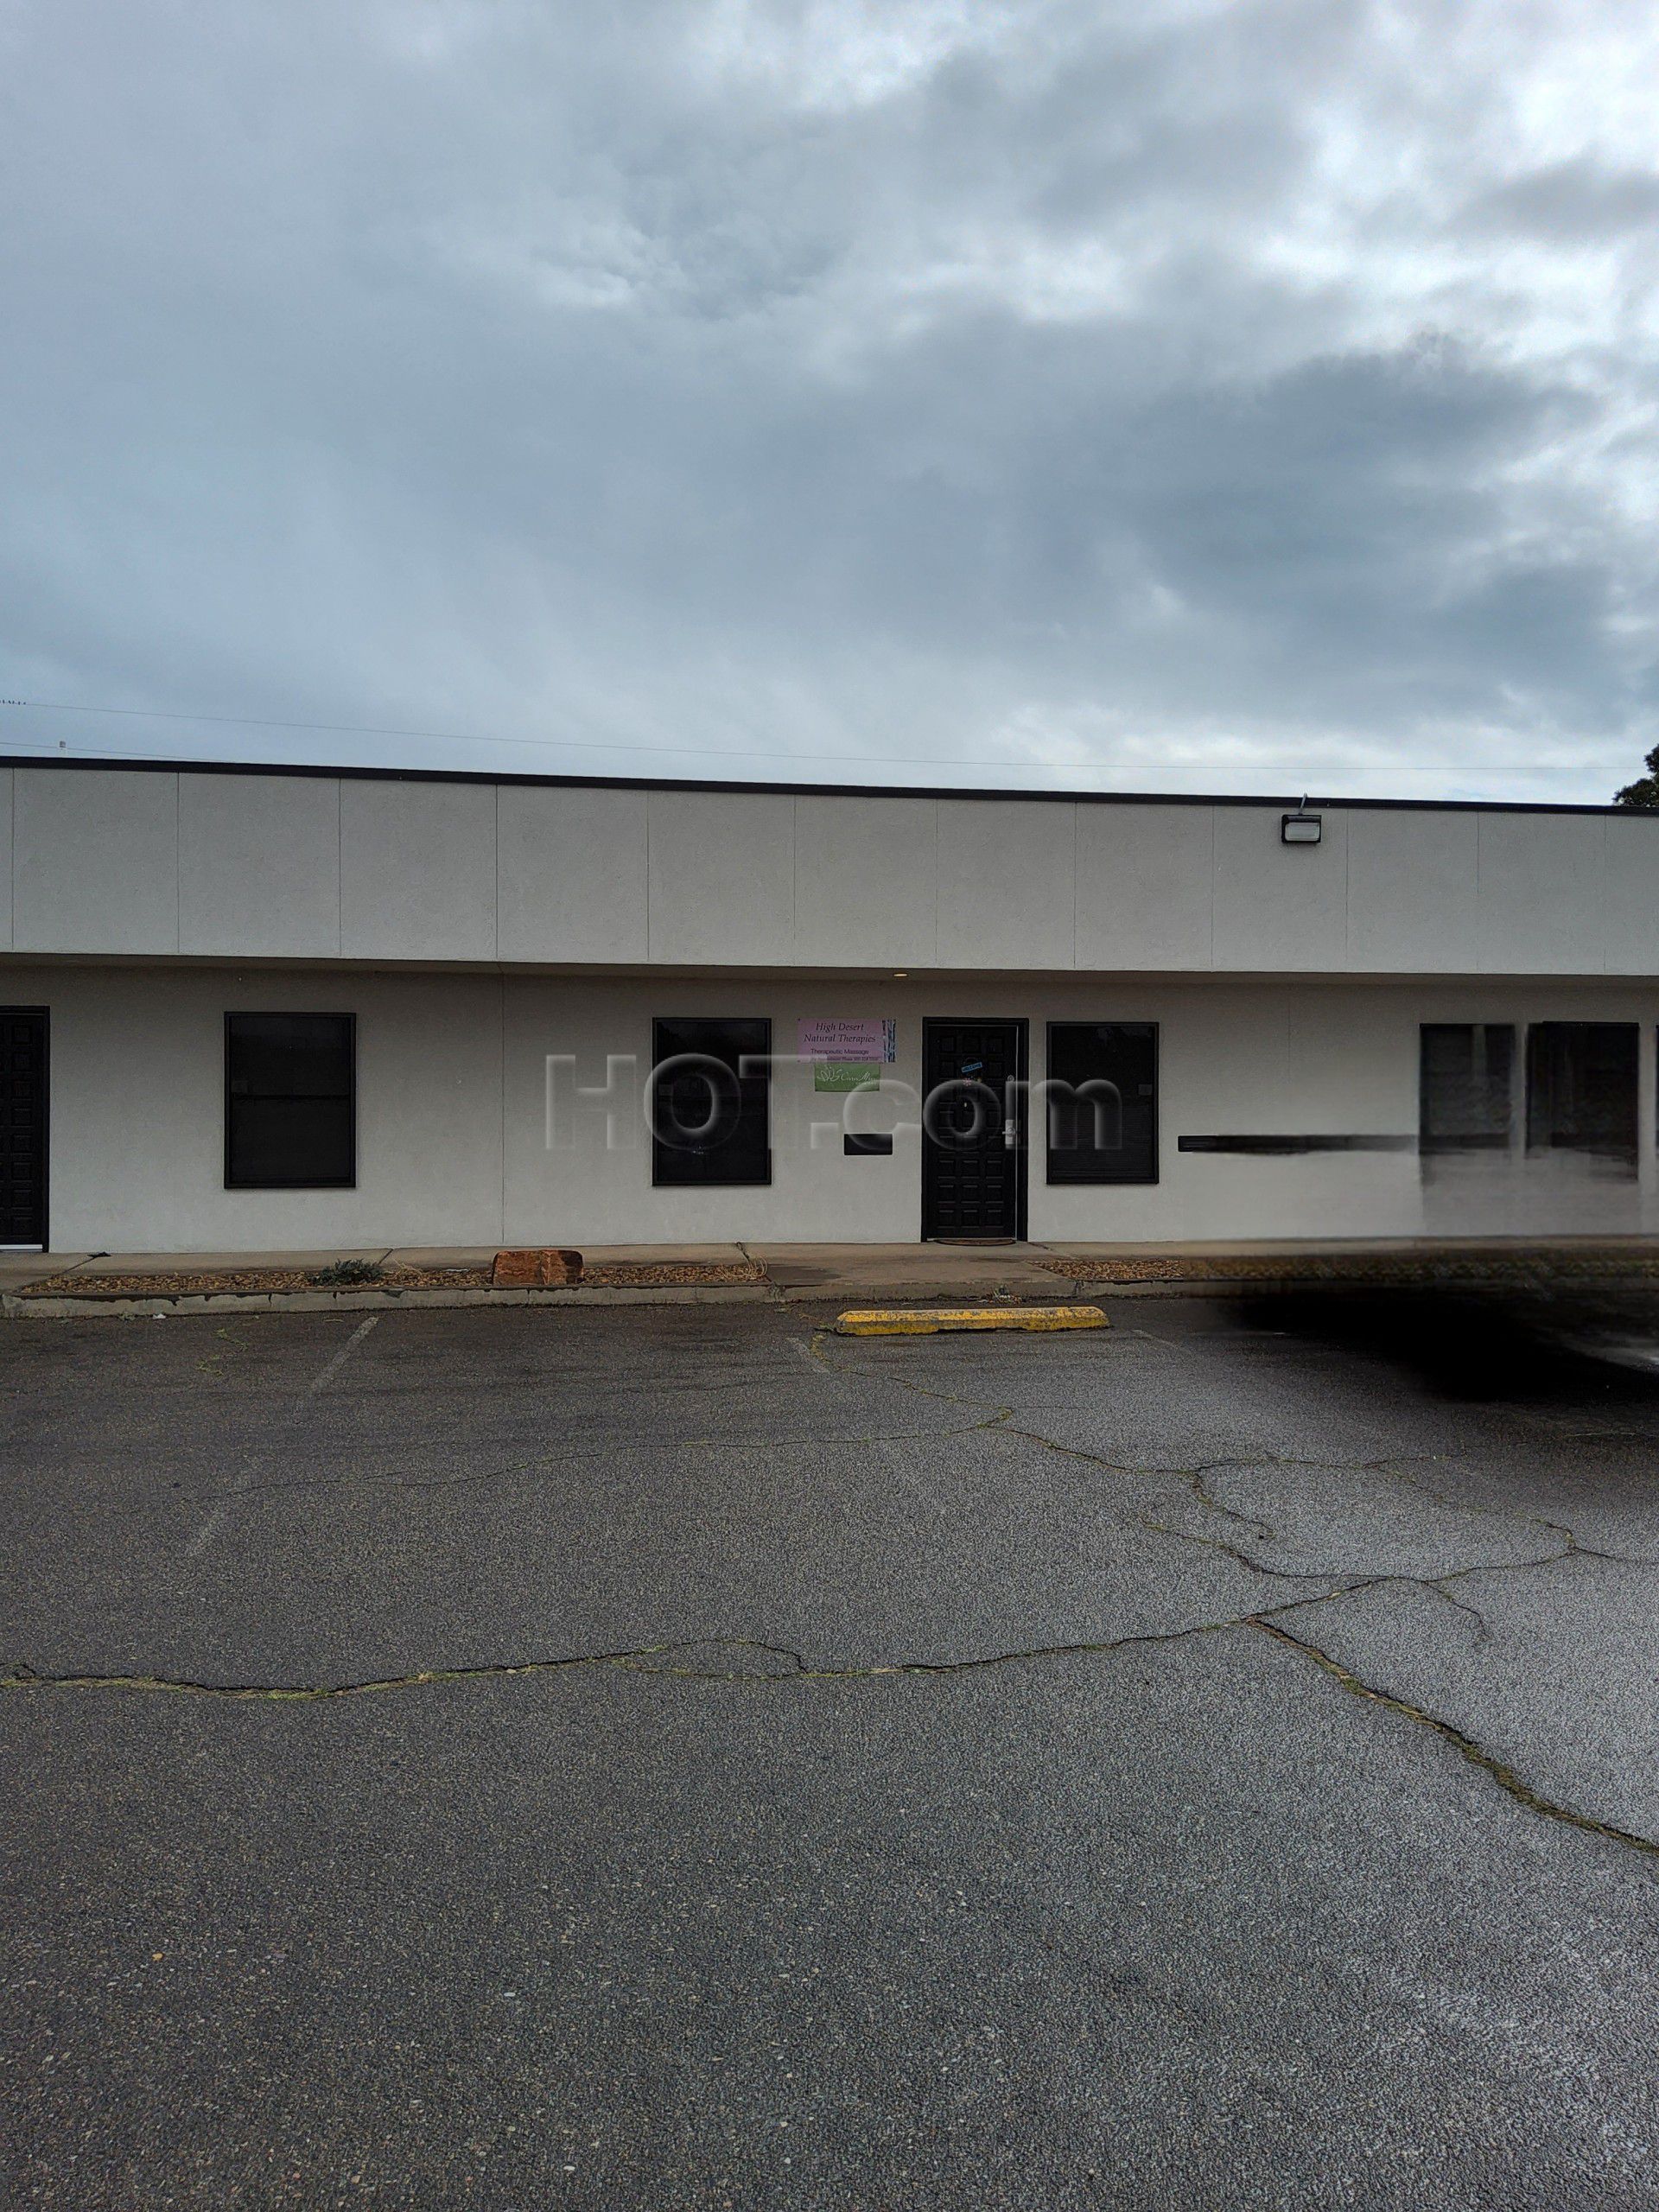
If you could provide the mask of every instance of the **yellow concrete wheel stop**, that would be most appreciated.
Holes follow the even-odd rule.
[[[1106,1327],[1106,1316],[1097,1305],[1020,1307],[861,1309],[842,1313],[836,1325],[837,1332],[852,1336],[914,1335],[963,1331],[1008,1330],[1040,1332]]]

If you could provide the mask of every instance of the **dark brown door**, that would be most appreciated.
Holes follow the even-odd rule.
[[[44,1246],[47,1240],[47,1014],[43,1009],[0,1007],[0,1245]]]
[[[963,1021],[938,1020],[924,1022],[923,1235],[926,1238],[996,1241],[1018,1239],[1025,1233],[1024,1083],[1026,1073],[1026,1023],[1021,1020]]]

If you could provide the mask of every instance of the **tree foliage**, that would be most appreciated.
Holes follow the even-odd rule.
[[[1659,745],[1644,757],[1648,774],[1624,787],[1616,793],[1614,803],[1622,807],[1659,810]]]

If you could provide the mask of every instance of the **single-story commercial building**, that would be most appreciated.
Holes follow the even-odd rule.
[[[1655,1073],[1659,1001],[1659,819],[1610,809],[844,789],[42,759],[0,766],[0,1244],[148,1250],[1012,1237],[1096,1242],[1617,1233],[1659,1230]]]

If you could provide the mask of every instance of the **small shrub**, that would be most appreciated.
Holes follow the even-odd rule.
[[[346,1287],[378,1283],[385,1279],[385,1270],[380,1262],[359,1259],[346,1259],[338,1261],[312,1273],[308,1280],[316,1287]]]

